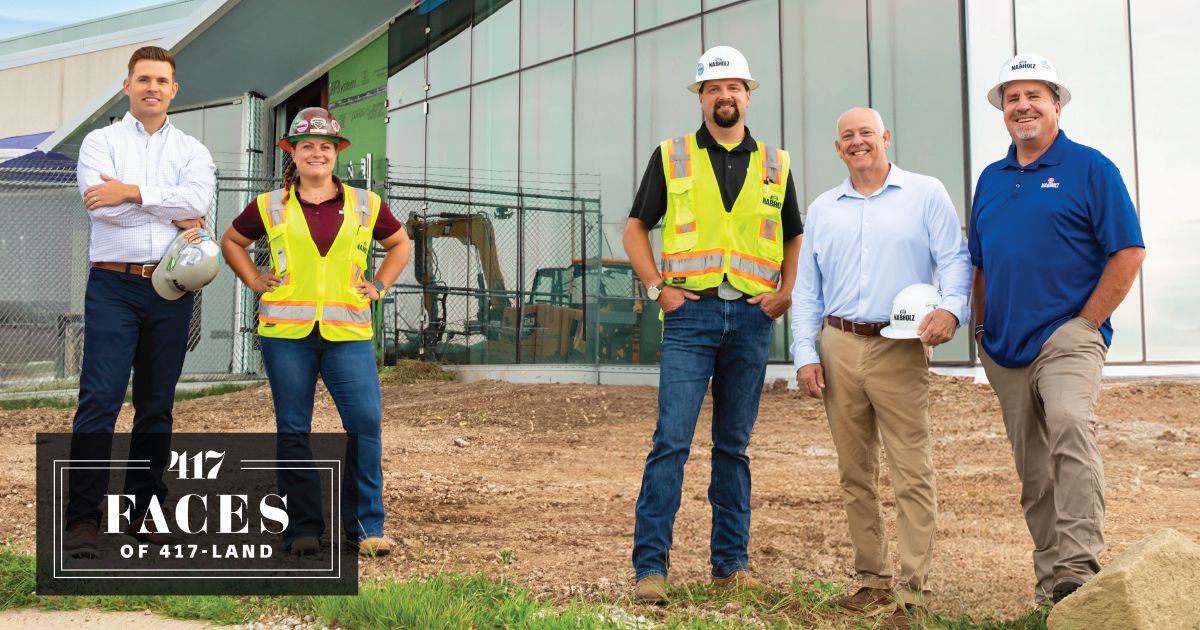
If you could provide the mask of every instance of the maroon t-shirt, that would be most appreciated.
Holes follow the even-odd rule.
[[[318,204],[313,204],[300,197],[299,202],[304,212],[306,222],[315,245],[322,257],[327,254],[335,240],[344,220],[344,215],[339,213],[344,203],[344,194],[340,180],[334,175],[333,180],[339,189],[335,197]],[[232,223],[233,228],[243,237],[252,240],[258,240],[268,233],[259,212],[257,199],[250,203]],[[385,240],[403,227],[390,211],[386,203],[382,203],[373,230],[373,238],[378,241]]]

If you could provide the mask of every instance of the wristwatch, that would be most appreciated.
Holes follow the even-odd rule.
[[[656,302],[658,300],[661,294],[662,290],[665,286],[665,281],[655,286],[647,288],[648,298]]]
[[[376,288],[379,295],[381,298],[385,292],[385,286],[382,282],[378,280],[374,280],[371,284]]]

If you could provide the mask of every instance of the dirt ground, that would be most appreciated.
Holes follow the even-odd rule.
[[[442,570],[501,572],[501,550],[511,550],[512,564],[503,570],[537,592],[561,597],[570,593],[629,594],[634,506],[655,423],[658,390],[648,387],[510,384],[486,380],[478,383],[430,382],[383,387],[386,535],[397,542],[394,555],[362,563],[366,576],[386,570],[402,575]],[[931,406],[940,511],[934,579],[938,610],[1010,618],[1032,604],[1031,542],[1018,505],[1019,489],[995,394],[969,380],[933,376]],[[754,573],[780,586],[794,579],[855,582],[833,447],[821,405],[793,391],[765,392],[749,451],[754,482],[750,559]],[[1200,382],[1107,382],[1098,407],[1100,447],[1107,469],[1106,563],[1137,540],[1163,528],[1173,528],[1198,541],[1200,535]],[[7,447],[0,455],[0,542],[33,551],[35,432],[68,432],[73,409],[0,410],[0,433]],[[676,521],[671,576],[674,584],[708,579],[710,403],[705,403],[686,473],[682,506]],[[270,390],[266,387],[176,404],[176,432],[273,432]],[[327,392],[319,392],[313,431],[341,431],[337,412]],[[894,547],[894,496],[885,468],[883,493]],[[132,411],[128,406],[120,416],[118,431],[129,431]]]

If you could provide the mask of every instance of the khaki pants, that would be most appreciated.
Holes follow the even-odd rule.
[[[1090,321],[1079,316],[1063,324],[1044,344],[1035,359],[1026,366],[1013,369],[1000,367],[981,348],[980,356],[990,383],[999,399],[1018,474],[1022,484],[1021,504],[1035,545],[1033,555],[1038,603],[1047,603],[1056,578],[1070,576],[1086,581],[1100,570],[1098,556],[1103,547],[1104,471],[1096,440],[1094,406],[1097,400],[1107,346],[1102,335]]]
[[[878,488],[880,468],[880,435],[887,452],[892,479],[896,494],[898,544],[901,567],[898,594],[905,603],[923,603],[931,593],[927,582],[936,527],[936,485],[931,455],[928,413],[929,362],[933,352],[918,340],[896,340],[883,337],[863,337],[825,325],[821,336],[820,359],[825,375],[824,402],[839,462],[840,479],[855,556],[855,567],[864,587],[891,588],[894,571]]]

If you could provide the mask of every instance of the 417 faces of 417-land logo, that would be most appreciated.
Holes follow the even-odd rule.
[[[357,594],[357,553],[348,543],[358,542],[354,512],[358,499],[355,485],[346,482],[345,462],[357,453],[357,435],[336,434],[38,434],[37,589],[38,595],[87,594],[151,595],[225,594],[234,595]],[[288,551],[291,542],[306,536],[321,540],[318,552],[295,556]]]

